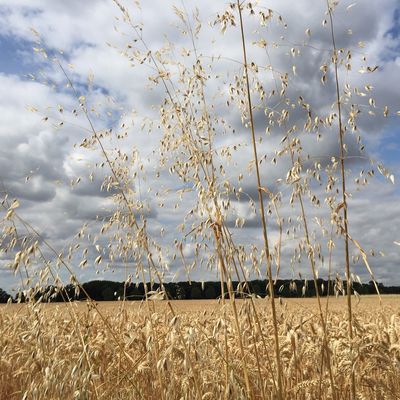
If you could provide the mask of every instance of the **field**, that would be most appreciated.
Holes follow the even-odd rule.
[[[363,313],[367,311],[374,312],[383,312],[388,315],[391,314],[400,313],[400,296],[394,295],[382,295],[380,301],[378,296],[367,295],[358,298],[354,298],[354,313]],[[218,312],[222,306],[221,300],[173,300],[169,302],[177,314],[184,313],[194,313],[205,312],[212,314]],[[121,302],[106,301],[96,303],[99,310],[105,315],[114,314],[122,308],[131,313],[141,313],[149,307],[145,302],[135,301],[131,301],[124,304]],[[282,298],[279,303],[281,309],[287,310],[298,313],[300,312],[309,313],[315,310],[315,298]],[[85,301],[78,301],[71,304],[57,303],[53,303],[41,305],[41,310],[47,312],[59,312],[63,311],[68,314],[68,310],[71,306],[76,312],[85,313],[91,304]],[[329,312],[340,312],[344,310],[346,306],[346,301],[344,296],[326,298],[322,300],[323,304],[328,301]],[[28,309],[27,305],[14,303],[8,305],[0,304],[1,313],[4,315],[8,314],[19,315],[27,313]],[[166,312],[169,308],[166,301],[154,301],[150,303],[150,308],[158,312]],[[257,299],[253,301],[259,310],[265,309],[266,312],[269,307],[269,303],[267,299]],[[244,305],[244,300],[236,300],[239,307]],[[227,299],[225,304],[230,304]]]
[[[247,398],[262,399],[276,399],[275,362],[273,355],[273,329],[268,299],[259,299],[254,301],[237,300],[234,307],[228,300],[225,304],[214,301],[128,302],[56,304],[33,306],[14,304],[1,307],[0,332],[0,399],[59,399],[63,398],[86,399],[214,399],[218,398],[235,399]],[[282,299],[277,305],[284,399],[347,399],[350,395],[350,367],[354,365],[358,399],[398,399],[400,395],[400,297],[383,295],[381,306],[377,296],[365,296],[358,301],[354,299],[353,317],[354,335],[350,352],[347,333],[346,298],[330,298],[326,325],[328,334],[326,345],[315,299]],[[329,347],[329,363],[325,350]]]

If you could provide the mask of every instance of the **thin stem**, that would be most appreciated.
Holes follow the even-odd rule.
[[[327,0],[328,11],[330,22],[332,44],[333,46],[333,59],[336,90],[336,98],[338,110],[339,137],[340,149],[340,157],[342,192],[342,196],[344,227],[345,253],[345,268],[347,284],[347,300],[348,322],[348,330],[350,350],[351,357],[353,353],[352,343],[353,339],[353,324],[351,290],[350,260],[349,253],[348,219],[348,211],[346,191],[345,165],[344,134],[342,118],[338,70],[338,54],[336,46],[332,10]],[[351,381],[351,396],[352,400],[356,400],[356,389],[354,365],[352,358]]]
[[[268,284],[271,301],[271,307],[274,329],[275,349],[278,373],[277,382],[278,380],[278,399],[283,400],[282,381],[282,369],[280,355],[279,336],[276,312],[274,288],[268,238],[267,228],[265,214],[264,204],[258,160],[257,147],[254,126],[254,121],[252,109],[252,104],[250,90],[250,86],[248,74],[248,70],[247,55],[243,22],[241,4],[239,0],[237,0],[237,5],[239,14],[242,44],[244,67],[246,81],[248,105],[250,121],[253,150],[255,166],[256,171],[259,206],[261,217],[263,235],[269,285]]]

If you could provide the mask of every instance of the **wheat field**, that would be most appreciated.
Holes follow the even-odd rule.
[[[276,399],[275,361],[273,355],[273,327],[267,299],[253,300],[258,315],[253,312],[251,300],[237,300],[239,329],[244,353],[242,357],[231,304],[214,301],[134,302],[86,303],[26,305],[13,304],[1,307],[0,318],[0,399],[190,399]],[[277,308],[283,380],[283,399],[348,399],[350,395],[350,370],[353,365],[356,370],[357,399],[399,399],[400,392],[400,298],[395,296],[383,296],[381,305],[377,296],[365,296],[354,307],[354,335],[351,354],[349,350],[344,298],[331,298],[327,320],[330,366],[329,370],[323,344],[323,331],[313,299],[282,299]]]

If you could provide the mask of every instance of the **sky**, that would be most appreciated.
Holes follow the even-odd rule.
[[[93,125],[98,132],[112,132],[103,140],[107,151],[112,157],[119,150],[128,154],[133,161],[129,168],[133,198],[143,206],[149,236],[160,245],[160,262],[165,270],[165,280],[184,280],[188,277],[180,257],[173,258],[179,241],[187,264],[194,262],[196,244],[188,233],[201,219],[201,214],[188,219],[184,232],[179,228],[198,200],[197,192],[169,169],[182,154],[179,150],[166,155],[166,164],[161,164],[160,145],[164,132],[159,128],[160,108],[166,95],[163,85],[155,85],[150,78],[156,74],[150,61],[138,62],[136,55],[160,49],[174,80],[179,88],[177,73],[183,65],[192,68],[194,61],[193,42],[183,28],[176,8],[186,11],[194,25],[193,13],[198,9],[202,27],[195,44],[197,53],[210,76],[205,85],[205,95],[218,122],[214,137],[215,158],[226,172],[217,176],[221,185],[227,181],[244,192],[240,199],[232,198],[226,217],[235,242],[250,251],[252,245],[262,249],[262,234],[257,213],[250,202],[258,202],[254,172],[247,167],[252,158],[250,132],[242,123],[238,109],[225,103],[229,98],[229,84],[243,74],[240,32],[237,26],[221,32],[220,25],[212,23],[230,7],[227,2],[206,0],[119,2],[131,14],[128,22],[117,2],[110,0],[77,1],[50,0],[0,0],[0,164],[1,196],[19,200],[18,214],[40,234],[39,241],[47,258],[54,262],[54,253],[45,245],[44,239],[58,255],[79,244],[69,264],[80,282],[96,279],[124,280],[129,273],[135,278],[134,261],[111,260],[107,245],[112,235],[100,235],[101,226],[115,208],[109,192],[101,190],[103,179],[111,173],[106,166],[98,167],[104,159],[98,147],[87,149],[79,145],[90,135],[90,125],[81,111],[78,97],[84,96]],[[365,249],[377,280],[387,285],[400,283],[400,232],[400,194],[398,183],[400,140],[398,78],[400,74],[400,2],[396,0],[339,1],[334,13],[336,47],[351,51],[351,70],[339,69],[341,92],[348,86],[352,96],[345,99],[344,114],[348,115],[351,104],[359,104],[358,132],[346,135],[350,234]],[[260,66],[260,80],[267,93],[275,88],[282,73],[288,73],[287,105],[275,97],[256,102],[260,107],[255,112],[255,125],[260,159],[266,157],[261,167],[262,184],[281,196],[280,215],[285,218],[284,231],[291,228],[288,222],[299,217],[299,206],[289,204],[291,188],[283,183],[290,168],[289,158],[283,155],[274,166],[275,151],[283,147],[285,126],[272,126],[269,137],[265,132],[269,122],[265,108],[279,112],[286,107],[291,108],[290,126],[296,125],[304,153],[310,156],[309,166],[318,161],[324,169],[338,152],[337,129],[321,129],[321,137],[302,132],[305,114],[296,104],[300,95],[310,106],[314,116],[328,116],[335,101],[334,68],[327,66],[327,83],[321,84],[321,65],[329,64],[332,46],[325,1],[300,0],[295,2],[271,0],[259,2],[254,10],[274,14],[267,26],[260,26],[258,18],[244,11],[249,61]],[[315,241],[320,241],[325,260],[318,263],[321,278],[326,277],[329,235],[323,235],[318,220],[329,231],[330,212],[324,201],[324,186],[313,182],[312,189],[323,205],[316,207],[306,198],[306,210]],[[280,277],[285,278],[311,277],[306,256],[292,267],[290,259],[303,236],[300,228],[296,234],[283,240]],[[13,291],[22,285],[20,274],[9,269],[16,252],[0,252],[0,287]],[[217,269],[198,262],[189,275],[194,280],[217,280]],[[352,271],[364,282],[371,280],[355,245],[351,245]],[[343,276],[343,240],[336,237],[331,270]],[[268,223],[272,249],[279,236],[275,217],[269,216]],[[221,148],[239,146],[241,150],[227,160]],[[363,180],[372,168],[375,176],[365,185],[356,184],[356,179]],[[43,269],[39,259],[30,266],[32,275]],[[58,272],[63,282],[68,283],[68,273],[60,266]],[[366,148],[362,153],[356,140],[358,133]],[[241,229],[234,225],[238,218],[246,221]],[[84,238],[77,238],[82,226],[86,226]],[[104,259],[100,267],[94,260],[101,254]],[[70,88],[62,66],[77,92]],[[118,134],[126,134],[127,138],[117,139]],[[266,267],[260,264],[262,278]],[[138,38],[139,31],[147,48]],[[79,266],[82,257],[88,262]],[[222,119],[228,127],[224,133]],[[384,166],[379,174],[378,162]],[[266,47],[258,46],[263,39]]]

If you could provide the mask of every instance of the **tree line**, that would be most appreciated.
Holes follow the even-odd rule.
[[[96,301],[112,301],[125,299],[130,301],[141,300],[148,298],[160,298],[161,286],[157,283],[130,283],[101,280],[95,280],[84,283],[80,288],[70,284],[62,287],[48,286],[36,291],[32,296],[36,301],[51,302],[60,302],[74,300],[84,300],[89,297]],[[221,282],[211,281],[203,282],[191,281],[173,282],[163,284],[163,289],[169,299],[180,300],[217,299],[228,295],[228,289],[225,282],[222,292]],[[314,282],[310,280],[276,280],[274,290],[277,297],[314,297],[316,294]],[[231,282],[237,298],[249,296],[265,297],[268,293],[267,280],[253,280],[246,283]],[[346,282],[335,280],[330,281],[319,279],[317,283],[320,296],[342,294],[346,293]],[[362,295],[369,294],[376,294],[375,284],[371,281],[364,284],[354,282],[352,286],[352,292]],[[25,293],[20,293],[13,297],[0,288],[0,304],[9,301],[27,301],[29,294]],[[378,287],[381,294],[400,294],[400,286],[385,286],[379,283]]]

